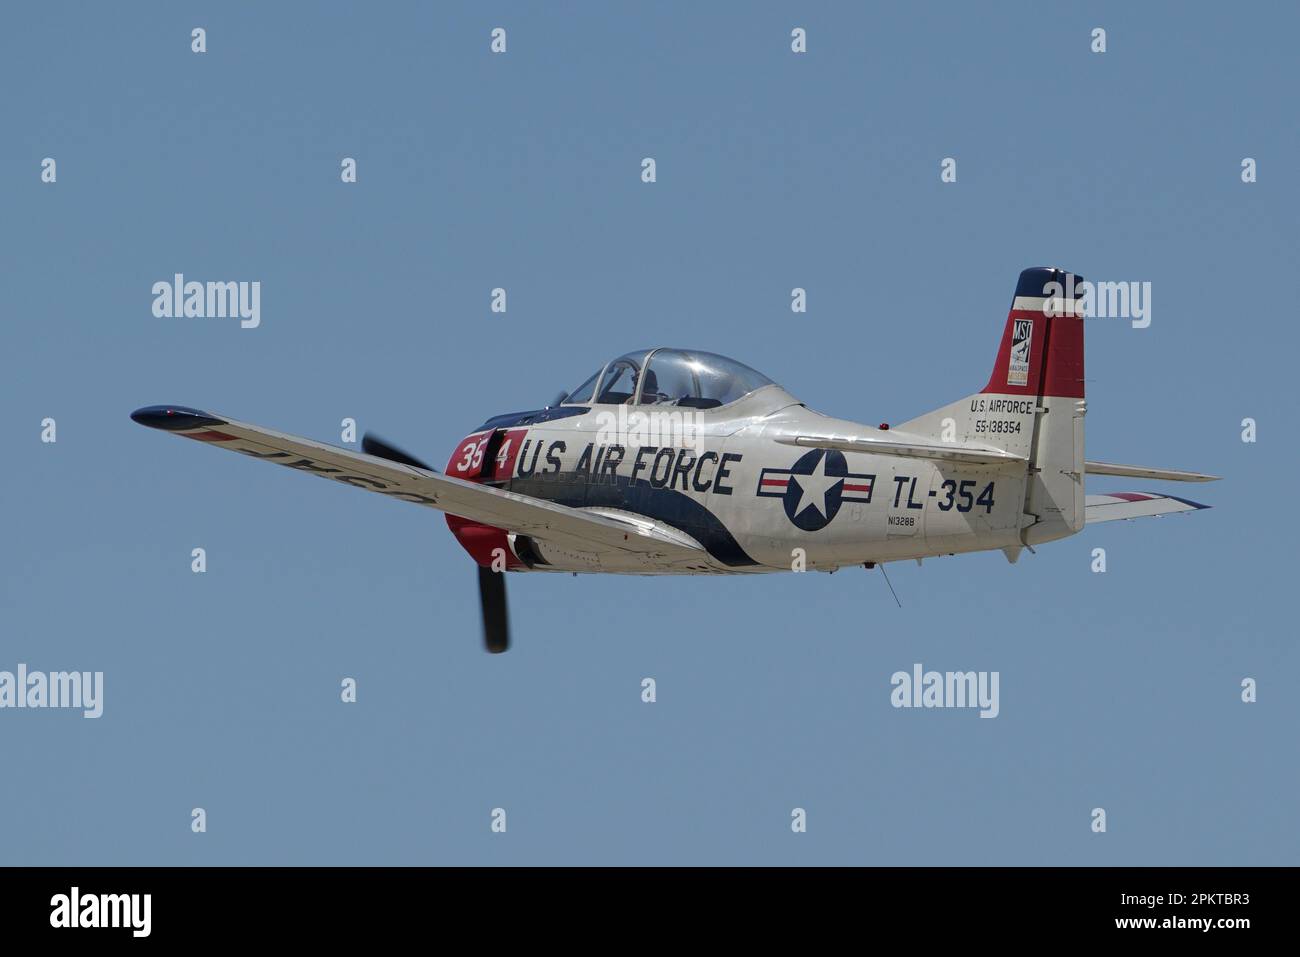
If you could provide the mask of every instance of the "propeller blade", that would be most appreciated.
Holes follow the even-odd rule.
[[[487,651],[494,654],[501,653],[509,648],[509,633],[505,578],[505,572],[494,572],[490,567],[478,566],[478,575],[484,632],[484,638]]]
[[[366,454],[423,469],[432,472],[436,470],[420,460],[378,437],[370,433],[365,433],[362,439],[362,449]]]

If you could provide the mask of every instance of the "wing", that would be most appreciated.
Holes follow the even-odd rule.
[[[960,443],[937,444],[894,431],[889,439],[863,436],[809,435],[783,436],[776,439],[780,443],[804,447],[856,452],[875,453],[959,462],[975,465],[1024,464],[1028,460],[996,448]]]
[[[1085,518],[1088,525],[1110,521],[1176,513],[1209,508],[1208,506],[1177,497],[1143,493],[1112,493],[1103,495],[1087,495],[1085,499]]]
[[[1085,463],[1085,473],[1093,475],[1106,475],[1172,481],[1201,482],[1217,481],[1220,477],[1206,474],[1179,470],[1156,469],[1147,467],[1089,461]]]
[[[646,519],[624,518],[573,508],[459,479],[413,466],[355,452],[180,406],[153,406],[135,411],[131,417],[138,423],[370,491],[443,511],[469,520],[523,534],[582,552],[618,550],[646,555],[667,563],[708,563],[708,553],[695,542],[669,526]]]

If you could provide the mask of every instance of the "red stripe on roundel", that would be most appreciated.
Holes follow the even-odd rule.
[[[872,486],[868,484],[850,484],[846,483],[843,487],[843,491],[852,492],[869,492]]]
[[[788,479],[762,479],[762,485],[766,486],[781,487],[788,487]]]

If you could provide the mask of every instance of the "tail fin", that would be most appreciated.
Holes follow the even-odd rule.
[[[1084,353],[1081,278],[1055,267],[1034,267],[1021,272],[988,385],[980,392],[898,426],[899,430],[947,441],[993,446],[1029,460],[1021,540],[1030,545],[1070,535],[1084,526]]]

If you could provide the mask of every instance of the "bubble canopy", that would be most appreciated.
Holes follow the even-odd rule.
[[[715,408],[731,403],[760,388],[774,383],[764,375],[737,361],[720,355],[702,351],[661,348],[628,353],[609,362],[564,398],[560,404],[626,404],[672,406],[703,409]]]

